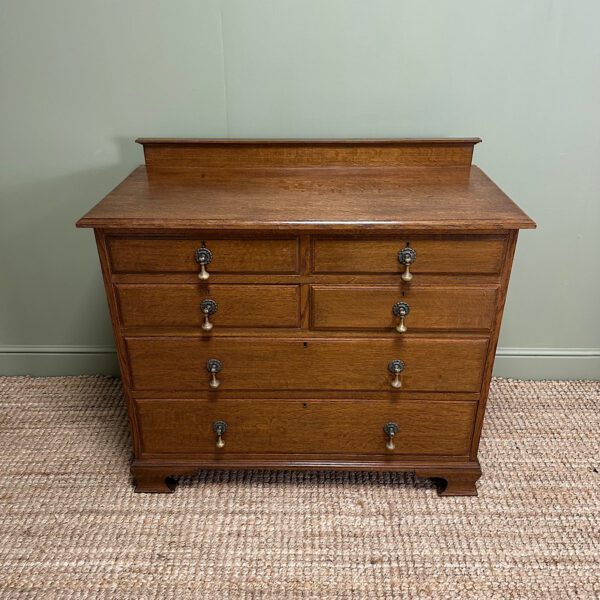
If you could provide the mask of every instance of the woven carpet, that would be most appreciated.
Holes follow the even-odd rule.
[[[387,598],[600,598],[600,509],[599,498],[600,382],[531,382],[494,380],[480,455],[484,473],[477,498],[437,498],[432,482],[416,482],[411,475],[307,472],[202,472],[198,477],[182,479],[175,495],[133,494],[128,472],[130,450],[119,380],[101,377],[41,378],[0,378],[0,598],[209,598],[217,600],[267,598]]]

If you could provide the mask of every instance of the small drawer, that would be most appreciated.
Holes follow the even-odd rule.
[[[290,274],[299,273],[299,259],[298,242],[296,238],[274,239],[236,239],[188,238],[184,239],[140,238],[128,238],[110,237],[108,241],[108,249],[113,273],[193,272],[200,272],[200,266],[196,259],[196,250],[206,247],[209,251],[209,261],[205,267],[208,273],[243,273]]]
[[[245,328],[279,327],[283,328],[298,327],[300,323],[300,287],[296,285],[242,285],[210,284],[203,286],[192,284],[118,284],[116,287],[123,327],[203,327],[211,331],[232,327]]]
[[[218,393],[230,390],[333,390],[398,391],[392,384],[400,380],[402,391],[434,391],[479,392],[488,344],[488,338],[462,338],[458,339],[402,337],[381,339],[294,339],[255,337],[207,337],[201,338],[151,337],[126,337],[134,390],[189,390]],[[393,370],[395,360],[403,361],[405,369],[397,374]],[[210,364],[214,365],[215,373],[209,373]]]
[[[427,286],[414,284],[403,289],[398,285],[370,285],[350,286],[314,285],[311,289],[311,325],[313,329],[377,329],[398,330],[402,322],[406,331],[421,330],[491,330],[494,320],[498,288],[494,286]]]
[[[452,274],[456,273],[489,274],[499,273],[502,267],[507,238],[500,236],[435,236],[427,237],[412,236],[404,238],[400,237],[386,238],[317,238],[312,241],[312,265],[314,273],[373,273],[386,274],[395,273],[402,274],[407,268],[399,259],[399,252],[408,246],[415,252],[414,259],[410,266],[410,271],[414,274]]]
[[[142,438],[143,454],[209,454],[213,456],[236,454],[361,454],[394,456],[401,455],[468,456],[477,402],[435,401],[283,400],[227,400],[211,401],[179,400],[141,400],[136,403]],[[398,425],[391,442],[383,427],[389,424]],[[218,448],[218,433],[222,433]]]

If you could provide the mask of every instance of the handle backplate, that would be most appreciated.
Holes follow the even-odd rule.
[[[398,252],[398,260],[401,264],[405,266],[405,269],[401,276],[401,279],[406,282],[412,281],[413,276],[410,270],[411,265],[416,261],[416,252],[412,247],[407,246]]]
[[[383,428],[384,432],[388,439],[386,443],[386,448],[389,450],[395,450],[394,437],[399,431],[399,426],[393,422],[388,422]]]
[[[211,378],[209,384],[210,388],[216,389],[219,387],[221,382],[217,379],[216,375],[223,369],[222,364],[220,360],[212,358],[207,361],[206,366],[207,371],[211,374]]]
[[[195,260],[200,266],[200,272],[197,277],[201,280],[205,280],[209,279],[210,275],[208,271],[206,270],[206,266],[212,261],[213,257],[212,253],[209,249],[205,247],[201,247],[196,250],[194,256]]]
[[[212,298],[207,298],[202,301],[200,305],[200,309],[204,315],[204,321],[202,325],[202,329],[206,331],[212,331],[213,325],[210,321],[209,317],[217,312],[218,306],[216,302]]]
[[[206,265],[210,263],[213,257],[212,253],[209,249],[205,247],[200,247],[195,252],[195,259],[198,264],[202,264]]]
[[[397,333],[404,333],[407,331],[407,327],[405,323],[405,318],[410,312],[410,306],[405,302],[398,302],[393,305],[392,311],[395,316],[399,318],[399,323],[396,328]]]
[[[213,430],[217,437],[216,448],[223,448],[225,445],[225,441],[222,439],[228,428],[227,422],[220,420],[213,422]]]
[[[405,365],[403,361],[398,359],[393,359],[388,365],[388,369],[390,373],[394,375],[394,379],[392,380],[391,385],[393,388],[398,389],[402,387],[402,384],[400,376],[401,372],[405,369]]]

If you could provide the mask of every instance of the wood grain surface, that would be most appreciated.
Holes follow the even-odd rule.
[[[195,259],[195,252],[198,248],[205,247],[211,251],[213,258],[206,268],[211,273],[294,273],[298,271],[298,243],[296,238],[276,239],[222,239],[205,237],[199,238],[134,238],[110,237],[108,243],[112,268],[115,273],[140,272],[199,272],[200,268]]]
[[[469,450],[475,406],[475,402],[393,401],[344,400],[336,401],[307,399],[302,401],[278,400],[249,401],[245,400],[142,400],[137,403],[143,434],[143,452],[151,454],[208,454],[216,456],[248,453],[339,454],[350,453],[383,455],[391,457],[404,454],[466,456]],[[225,447],[217,450],[213,423],[219,420],[225,421],[228,427],[224,437]],[[386,450],[387,438],[382,428],[389,422],[396,422],[400,431],[394,436],[395,450]]]
[[[411,266],[411,271],[414,275],[422,273],[471,273],[476,274],[499,273],[506,249],[507,238],[503,236],[424,236],[369,238],[356,236],[347,238],[334,237],[330,238],[314,237],[312,244],[312,269],[316,273],[402,273],[406,267],[398,261],[398,252],[408,245],[416,252],[416,259]]]
[[[466,230],[531,228],[536,226],[479,168],[470,165],[473,146],[478,140],[406,140],[302,142],[234,141],[144,140],[147,164],[138,168],[100,203],[79,220],[78,226],[101,228],[214,229],[275,230],[307,228],[333,230],[383,230],[444,228]]]
[[[211,334],[224,328],[300,327],[300,285],[248,285],[198,284],[122,284],[116,285],[122,323],[124,327],[176,327],[199,328],[205,319],[199,304],[205,299],[213,299],[217,304],[217,312],[209,317],[213,327]]]
[[[229,338],[175,338],[167,337],[126,339],[134,390],[195,390],[210,393],[209,381],[210,376],[205,367],[210,357],[222,361],[223,369],[218,376],[222,386],[212,394],[221,394],[229,390],[388,390],[393,393],[388,365],[392,359],[405,361],[406,367],[402,377],[404,391],[479,391],[488,344],[488,338],[437,339],[433,338],[401,338],[396,339],[347,339]]]
[[[453,166],[470,164],[474,145],[480,142],[480,138],[438,139],[359,140],[295,140],[173,139],[139,138],[136,142],[143,145],[146,164],[153,167],[212,167],[221,168],[233,165],[249,168],[286,168],[352,166],[384,166],[431,165]]]
[[[400,320],[393,314],[392,308],[396,302],[403,302],[408,304],[410,312],[404,320],[409,332],[424,330],[474,330],[479,329],[488,330],[493,326],[498,286],[473,286],[468,284],[449,286],[432,286],[412,284],[408,286],[398,285],[393,286],[385,285],[315,285],[311,286],[311,326],[315,329],[381,329],[394,331]]]
[[[147,229],[190,229],[292,230],[305,229],[357,231],[362,229],[392,231],[401,229],[428,230],[435,227],[450,230],[502,230],[514,228],[533,228],[533,223],[478,167],[401,167],[397,168],[369,167],[307,169],[154,169],[139,167],[99,204],[79,221],[79,227]]]

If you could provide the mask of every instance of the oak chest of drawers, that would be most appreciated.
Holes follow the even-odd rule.
[[[358,469],[414,471],[418,477],[439,478],[443,495],[474,495],[480,472],[477,453],[502,313],[518,230],[536,225],[471,162],[475,139],[353,141],[145,140],[145,163],[77,223],[80,227],[94,227],[114,331],[134,445],[133,473],[137,491],[171,492],[174,477],[207,468]]]

